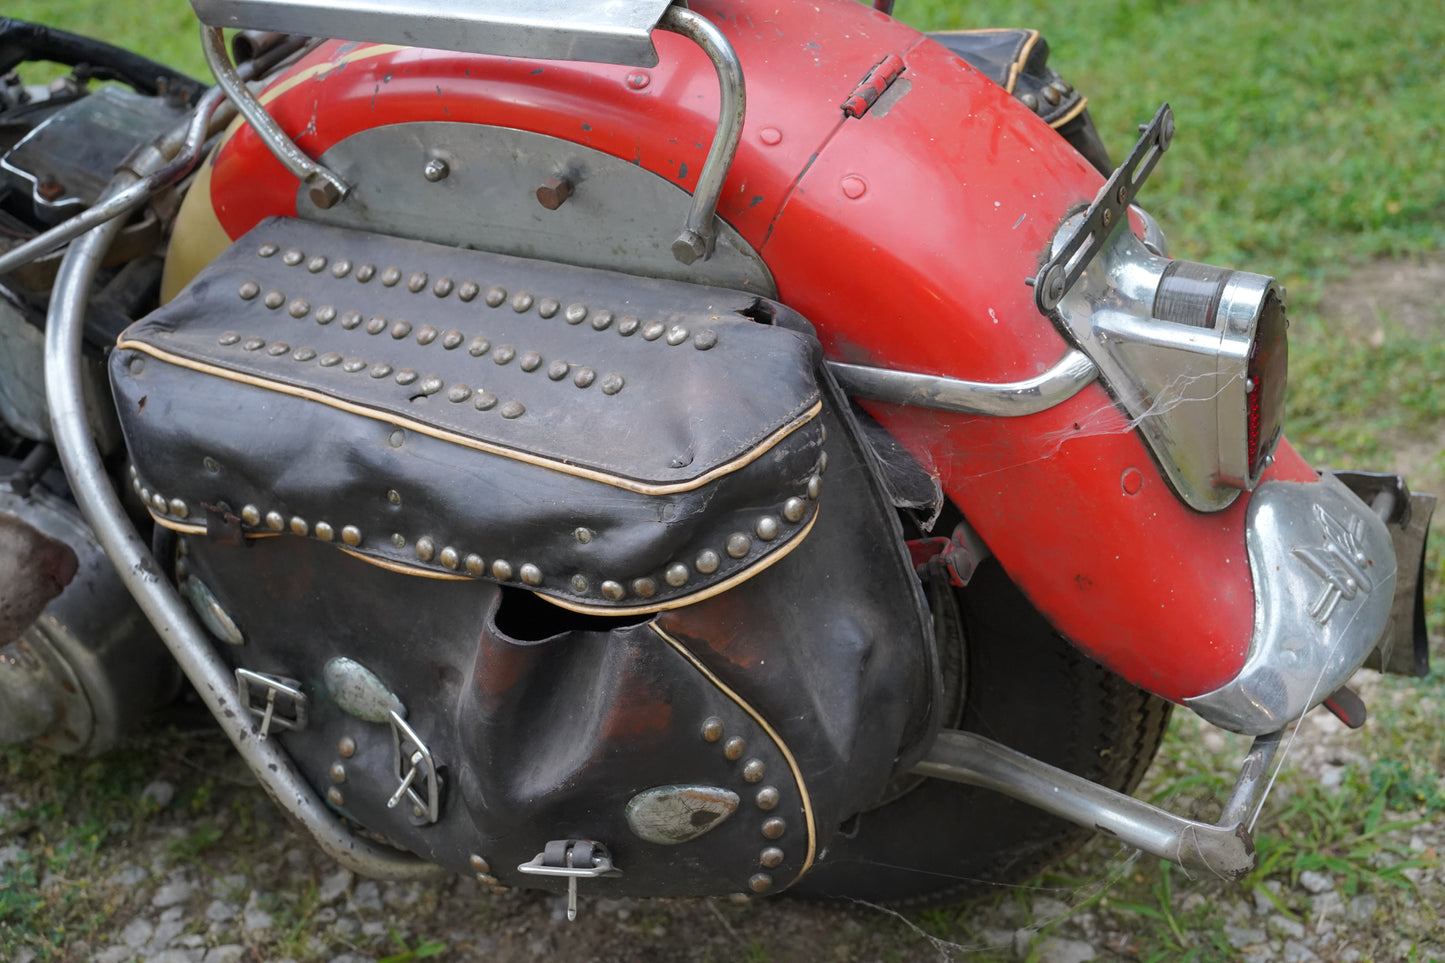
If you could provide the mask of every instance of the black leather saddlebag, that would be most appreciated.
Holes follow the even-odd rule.
[[[487,882],[563,887],[540,856],[586,839],[605,847],[614,870],[583,887],[597,894],[764,892],[786,887],[808,870],[842,820],[878,799],[894,772],[911,762],[934,726],[935,674],[929,619],[896,520],[806,323],[783,307],[745,294],[448,248],[274,219],[236,243],[170,304],[125,332],[112,358],[113,387],[134,462],[133,485],[158,524],[177,534],[177,578],[231,661],[261,723],[268,694],[283,696],[268,722],[333,806],[371,832]]]

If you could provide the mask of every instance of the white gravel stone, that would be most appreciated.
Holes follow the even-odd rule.
[[[1277,912],[1276,905],[1265,892],[1258,889],[1252,891],[1256,913],[1266,916]],[[1264,883],[1264,888],[1278,897],[1282,889],[1282,884],[1276,880],[1269,880]]]
[[[173,942],[177,946],[189,949],[195,949],[199,948],[204,949],[205,945],[205,939],[201,935],[193,933],[186,933],[176,938]]]
[[[414,905],[420,900],[421,892],[419,884],[412,882],[408,883],[388,882],[383,886],[383,899],[387,907],[394,909],[405,909]]]
[[[1320,959],[1306,944],[1293,940],[1289,940],[1284,943],[1283,958],[1284,963],[1311,963]]]
[[[1301,873],[1299,879],[1300,884],[1308,891],[1313,894],[1318,895],[1334,889],[1335,885],[1333,878],[1329,874],[1310,870]]]
[[[353,953],[346,953],[333,958],[328,963],[374,963],[373,958]]]
[[[140,795],[140,801],[144,804],[150,805],[158,809],[167,809],[176,796],[176,787],[171,783],[164,780],[156,780],[145,786]]]
[[[1268,927],[1271,932],[1288,938],[1301,939],[1305,937],[1305,927],[1300,923],[1281,914],[1277,914],[1268,920]]]
[[[213,922],[225,922],[235,918],[240,912],[240,907],[233,903],[221,900],[213,900],[207,907],[204,914],[207,919]]]
[[[126,925],[121,934],[121,940],[128,948],[139,948],[150,942],[154,933],[154,925],[147,920],[138,917],[132,920]]]
[[[260,892],[252,890],[242,914],[242,931],[249,935],[269,930],[272,925],[272,915],[259,907]]]
[[[1378,911],[1378,902],[1376,898],[1367,894],[1358,896],[1350,900],[1347,911],[1347,916],[1352,922],[1362,924],[1371,922]]]
[[[1265,943],[1269,938],[1267,933],[1263,930],[1226,924],[1223,928],[1227,939],[1232,947],[1239,949],[1254,945]]]
[[[29,809],[22,798],[14,793],[2,793],[0,797],[0,838],[28,831],[34,824],[34,820],[27,815],[21,815]]]
[[[1066,902],[1050,897],[1042,897],[1034,900],[1031,909],[1031,919],[1034,925],[1042,925],[1063,919],[1070,913],[1070,907]]]
[[[378,937],[386,935],[388,931],[388,924],[377,921],[370,921],[362,924],[361,930],[364,936],[373,937]],[[655,929],[651,934],[655,937],[657,932]]]
[[[1051,937],[1043,941],[1035,958],[1040,963],[1083,963],[1095,959],[1096,951],[1092,945],[1083,941],[1062,939]]]
[[[378,884],[370,879],[358,884],[352,892],[347,904],[347,912],[352,913],[362,910],[379,912],[383,909]]]
[[[234,944],[225,944],[209,949],[203,959],[203,963],[243,963],[245,956],[245,947]]]
[[[128,947],[122,946],[111,946],[102,950],[93,958],[92,963],[128,963],[135,958],[135,951]]]
[[[237,897],[248,888],[248,878],[241,874],[227,874],[214,880],[211,887],[212,894],[218,897]]]
[[[193,895],[195,888],[191,883],[185,880],[176,880],[164,884],[160,887],[152,898],[151,905],[158,908],[170,907],[187,901]]]
[[[182,934],[187,926],[185,920],[173,919],[162,922],[157,925],[147,950],[158,952],[169,946],[174,939]]]
[[[149,878],[150,874],[144,867],[132,864],[124,867],[110,876],[108,881],[111,886],[124,889],[132,889]]]
[[[145,957],[145,963],[201,963],[203,953],[199,951],[172,948]]]
[[[25,854],[25,849],[21,846],[17,844],[12,844],[0,848],[0,868],[19,861]]]
[[[162,913],[160,918],[161,922],[173,922],[181,919],[185,914],[184,908],[179,906],[174,906],[167,909]]]
[[[322,904],[330,904],[344,895],[351,886],[355,878],[353,873],[346,869],[342,868],[322,878],[319,885],[318,892],[319,899]]]

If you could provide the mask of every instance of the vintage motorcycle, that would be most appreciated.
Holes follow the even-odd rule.
[[[1345,684],[1362,664],[1423,675],[1422,548],[1434,501],[1393,476],[1316,472],[1281,438],[1287,363],[1285,291],[1270,277],[1169,258],[1162,231],[1132,200],[1175,133],[1165,105],[1115,170],[1075,89],[1052,69],[1036,31],[973,31],[927,36],[857,2],[442,3],[437,0],[194,0],[217,85],[209,87],[109,45],[22,22],[0,21],[0,433],[7,481],[0,491],[0,737],[94,755],[176,691],[178,666],[278,804],[342,864],[371,877],[409,878],[443,867],[489,883],[618,896],[794,892],[915,904],[955,897],[972,881],[1023,880],[1095,831],[1200,872],[1233,879],[1253,867],[1252,820],[1283,739],[1318,704],[1358,725],[1364,710]],[[1216,825],[1187,819],[1132,798],[1174,704],[1255,740]],[[34,59],[75,65],[72,76],[31,88],[13,70]]]

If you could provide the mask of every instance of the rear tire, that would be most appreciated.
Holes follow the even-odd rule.
[[[1129,792],[1138,785],[1157,749],[1172,706],[1139,689],[1085,657],[1053,630],[992,559],[975,572],[967,588],[954,593],[959,619],[947,618],[948,599],[939,599],[939,646],[946,665],[952,648],[964,654],[962,717],[960,726],[1116,790]],[[789,892],[809,898],[848,898],[915,907],[960,901],[989,886],[1025,882],[1087,841],[1091,832],[988,790],[939,780],[921,780],[882,805],[850,818],[827,845],[814,868]],[[947,630],[951,620],[962,629]]]

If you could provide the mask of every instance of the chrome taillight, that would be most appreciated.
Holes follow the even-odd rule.
[[[1283,290],[1273,278],[1159,256],[1148,250],[1130,230],[1115,230],[1052,312],[1062,331],[1097,363],[1103,380],[1148,443],[1168,481],[1184,502],[1201,511],[1220,510],[1258,483],[1281,436],[1287,375],[1287,323]],[[1068,237],[1073,225],[1067,220],[1058,235]]]

